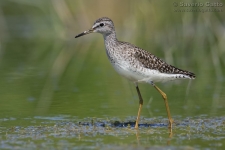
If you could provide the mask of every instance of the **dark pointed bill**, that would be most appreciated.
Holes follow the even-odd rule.
[[[77,38],[84,35],[88,34],[93,32],[93,29],[89,29],[88,31],[84,31],[84,32],[79,34],[74,37]]]

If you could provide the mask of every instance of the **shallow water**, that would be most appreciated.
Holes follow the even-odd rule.
[[[0,149],[114,149],[225,149],[225,87],[224,30],[223,23],[224,13],[184,13],[176,14],[168,7],[173,5],[169,2],[153,1],[148,3],[143,1],[137,3],[133,2],[128,4],[120,5],[115,1],[113,5],[108,1],[103,4],[110,5],[109,10],[104,7],[98,8],[104,2],[96,0],[96,6],[86,1],[60,1],[13,1],[0,1],[0,39]],[[143,84],[139,85],[144,101],[140,122],[140,128],[137,132],[133,127],[138,109],[138,97],[134,84],[120,76],[114,71],[106,56],[102,36],[95,34],[75,39],[75,35],[89,28],[95,20],[98,13],[93,10],[99,10],[99,15],[104,14],[109,16],[117,10],[123,10],[120,15],[112,17],[116,26],[118,38],[132,43],[151,52],[174,66],[188,70],[196,74],[196,79],[191,81],[185,80],[163,83],[156,83],[167,95],[172,116],[174,120],[173,136],[169,137],[167,126],[167,116],[164,102],[161,96],[151,85]],[[86,14],[97,14],[91,17]],[[158,14],[156,18],[149,17]]]
[[[139,130],[134,129],[133,124],[130,120],[134,120],[134,118],[128,118],[123,121],[119,121],[115,118],[105,120],[98,118],[85,118],[80,120],[71,116],[43,117],[38,116],[31,118],[6,118],[1,120],[2,127],[0,129],[1,135],[1,148],[12,149],[19,148],[36,148],[43,149],[41,148],[50,149],[48,148],[71,149],[125,149],[127,148],[132,149],[143,149],[147,148],[152,149],[180,149],[217,148],[221,149],[224,147],[225,135],[225,117],[217,117],[199,116],[191,118],[186,118],[174,117],[175,122],[173,130],[173,134],[170,138],[167,128],[167,120],[160,117],[152,119],[146,118],[142,118]],[[11,124],[16,124],[17,126],[6,127]]]

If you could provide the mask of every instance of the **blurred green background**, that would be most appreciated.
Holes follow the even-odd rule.
[[[150,147],[156,145],[164,146],[168,142],[167,127],[140,128],[140,139],[136,139],[134,130],[123,128],[110,129],[106,128],[89,129],[76,125],[79,121],[83,122],[90,121],[93,117],[97,120],[115,120],[124,121],[128,120],[135,121],[138,108],[138,97],[134,85],[126,79],[118,75],[107,59],[103,38],[101,34],[91,34],[75,39],[76,35],[90,28],[96,19],[105,16],[113,19],[118,40],[129,42],[150,52],[172,65],[196,73],[196,80],[182,80],[157,84],[168,96],[171,113],[174,118],[175,122],[190,120],[194,125],[190,124],[191,128],[185,126],[175,127],[175,134],[171,142],[171,146],[185,146],[199,148],[212,148],[224,146],[224,124],[223,120],[225,112],[225,15],[225,0],[209,1],[222,3],[222,6],[206,6],[206,0],[188,1],[142,0],[138,1],[130,0],[92,0],[0,0],[0,142],[0,148],[19,149],[46,148],[45,146],[58,149],[69,148],[99,149],[112,148],[108,145],[116,145],[121,149],[126,149],[126,144],[136,146],[140,144]],[[141,123],[156,118],[159,122],[167,120],[166,110],[162,97],[151,85],[141,84],[139,86],[144,100],[144,104],[141,115]],[[180,2],[187,3],[201,3],[205,6],[183,7]],[[202,117],[209,120],[205,122],[200,119]],[[66,122],[71,122],[69,126]]]
[[[117,38],[122,41],[126,41],[149,51],[170,64],[195,73],[197,78],[192,81],[186,80],[156,84],[167,94],[172,115],[184,117],[200,115],[221,116],[225,115],[225,68],[225,19],[224,7],[210,7],[210,9],[222,9],[222,12],[176,12],[176,10],[190,9],[190,7],[175,7],[174,1],[156,0],[145,0],[137,1],[121,0],[105,1],[97,0],[93,1],[85,0],[80,1],[68,0],[0,0],[0,118],[44,116],[71,115],[81,119],[87,117],[96,117],[100,118],[115,117],[122,119],[132,116],[136,116],[138,108],[138,98],[134,84],[116,73],[107,59],[102,34],[92,34],[75,39],[74,36],[90,28],[96,19],[106,16],[112,19],[116,28]],[[148,118],[162,116],[163,118],[167,117],[163,100],[158,92],[150,85],[141,84],[140,89],[144,99],[144,106],[141,116]],[[200,0],[196,2],[207,2]],[[199,7],[192,7],[197,10]],[[209,7],[200,7],[206,9]]]

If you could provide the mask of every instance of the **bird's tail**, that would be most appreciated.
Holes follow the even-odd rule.
[[[178,73],[177,78],[184,78],[195,79],[196,75],[193,73],[185,70],[179,69],[177,67],[176,72],[177,75]]]
[[[185,73],[184,74],[188,76],[192,79],[195,79],[196,75],[193,73],[188,71],[184,71]]]

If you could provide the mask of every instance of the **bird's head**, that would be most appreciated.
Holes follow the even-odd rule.
[[[92,28],[79,34],[74,37],[77,38],[84,35],[91,33],[95,33],[94,32],[100,33],[105,36],[106,35],[108,35],[115,31],[113,22],[112,21],[112,20],[106,17],[102,17],[102,18],[97,19],[93,25]]]

